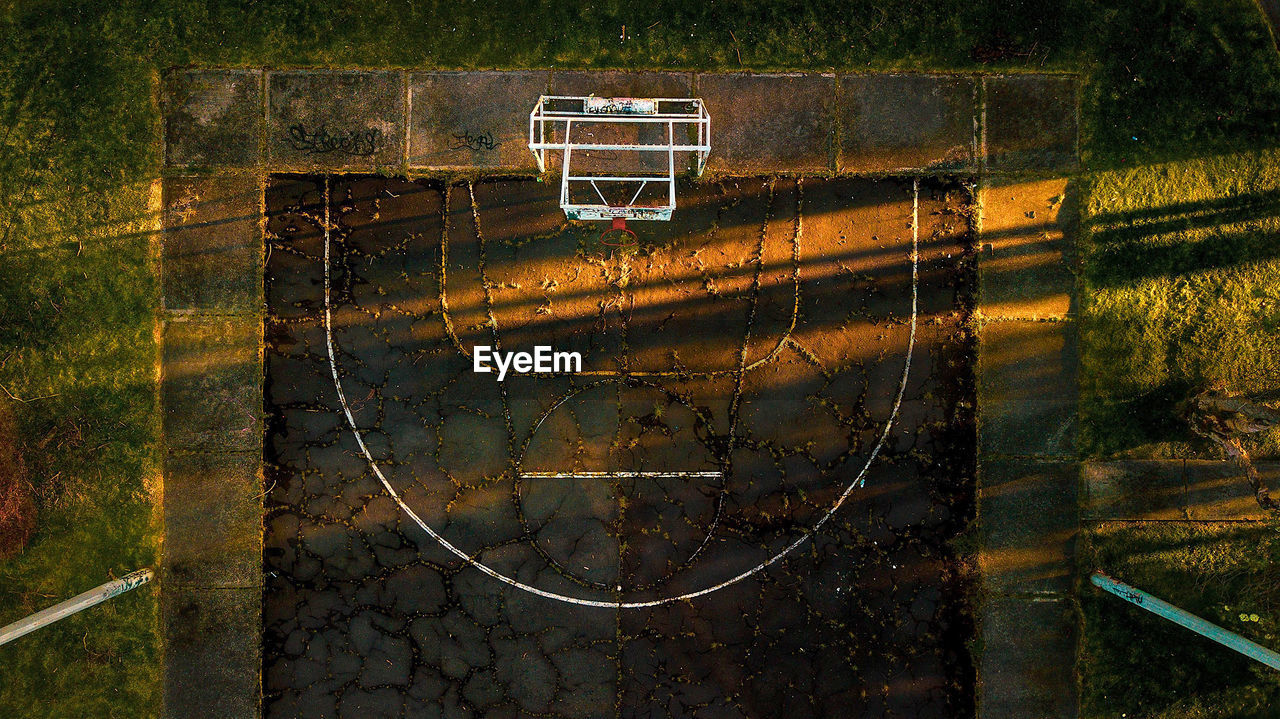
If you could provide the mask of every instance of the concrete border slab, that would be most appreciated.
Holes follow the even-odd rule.
[[[985,586],[996,592],[1066,592],[1071,586],[1078,526],[1076,510],[1079,466],[1071,462],[1045,462],[1026,460],[986,460],[979,467],[978,518],[984,540],[979,558]]]
[[[1074,400],[1020,400],[980,403],[979,432],[980,453],[1015,456],[1069,457],[1075,453],[1076,411],[1077,405]]]
[[[992,401],[1073,399],[1076,394],[1076,371],[1078,357],[1073,324],[1065,322],[987,321],[981,325],[980,379],[979,391],[984,399]]]
[[[558,95],[595,95],[603,97],[657,97],[676,98],[693,96],[694,74],[685,72],[572,71],[555,71],[551,80],[551,93]],[[667,171],[668,159],[664,153],[646,153],[602,151],[577,151],[573,157],[575,172],[643,174],[663,174]],[[589,136],[598,142],[659,145],[667,142],[667,129],[659,124],[633,125],[584,121],[575,123],[574,139],[584,140]],[[693,152],[676,152],[674,158],[677,173],[694,171]],[[558,173],[563,154],[557,152],[548,152],[547,159],[549,169]],[[677,139],[692,141],[695,137],[691,127],[677,127]],[[633,187],[621,189],[624,201]],[[606,197],[610,194],[606,185]]]
[[[1189,461],[1184,464],[1188,518],[1198,521],[1259,521],[1267,518],[1267,514],[1258,503],[1246,477],[1244,469],[1235,462],[1211,461]],[[1264,485],[1268,487],[1273,497],[1280,495],[1280,461],[1255,462]]]
[[[984,317],[1012,319],[1063,319],[1073,314],[1075,277],[1071,269],[1078,207],[1074,184],[1065,177],[1045,180],[1021,181],[998,179],[985,185],[982,190],[982,222],[979,259],[980,296],[979,309]]]
[[[262,581],[262,459],[252,453],[169,453],[165,459],[164,519],[166,530],[164,561],[166,582],[205,588],[261,587]]]
[[[267,151],[272,170],[374,170],[403,167],[405,159],[405,133],[406,97],[404,73],[394,71],[301,71],[272,71],[267,74]]]
[[[984,77],[985,116],[985,167],[1000,172],[1039,171],[1071,171],[1079,168],[1078,80],[1070,76],[1015,75]]]
[[[712,123],[712,151],[709,162],[710,170],[728,173],[821,172],[834,170],[836,76],[827,74],[741,74],[699,74],[695,81],[695,93],[704,100]]]
[[[1082,485],[1084,494],[1081,504],[1082,518],[1095,521],[1116,520],[1175,520],[1186,519],[1186,491],[1182,462],[1158,461],[1123,461],[1119,462],[1087,462],[1082,465]]]
[[[162,357],[163,374],[161,396],[164,440],[168,449],[249,451],[260,453],[262,444],[261,410],[263,378],[260,351],[262,324],[260,319],[236,317],[193,317],[181,320],[172,319],[164,326]]]
[[[175,69],[167,74],[163,83],[162,110],[165,128],[165,164],[169,167],[251,167],[261,163],[263,130],[262,71],[249,69]]]
[[[222,589],[169,588],[161,596],[163,630],[166,638],[164,716],[169,719],[184,719],[195,716],[244,719],[260,716],[261,655],[260,620],[261,592],[260,588]]]
[[[840,75],[838,91],[840,146],[837,167],[840,172],[885,172],[902,171],[971,172],[977,170],[977,82],[973,77],[956,76],[868,74],[864,75]]]
[[[551,82],[551,71],[471,71],[412,73],[408,77],[410,104],[408,165],[413,168],[454,170],[503,169],[536,172],[536,163],[527,146],[528,118],[540,95],[547,93]]]
[[[979,443],[981,452],[1016,456],[1070,456],[1075,446],[1076,370],[1078,363],[1074,322],[995,321],[983,323],[980,333],[979,368]]]
[[[165,215],[161,270],[162,306],[168,310],[200,310],[224,312],[255,311],[262,303],[261,248],[262,185],[257,177],[237,175],[200,178],[167,178],[163,180],[163,199]]]
[[[982,609],[981,632],[983,651],[979,665],[978,716],[1014,719],[1076,719],[1079,715],[1079,700],[1075,667],[1077,651],[1078,619],[1074,606],[1067,600],[1004,599],[987,602]]]

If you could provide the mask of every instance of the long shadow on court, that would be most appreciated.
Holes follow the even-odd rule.
[[[832,518],[811,544],[748,579],[705,597],[647,610],[618,612],[550,601],[505,587],[442,550],[386,497],[339,416],[319,311],[323,308],[322,211],[317,182],[278,184],[269,202],[268,443],[274,488],[269,494],[264,686],[268,716],[391,715],[424,701],[449,716],[554,712],[560,716],[773,716],[780,707],[798,716],[955,716],[971,712],[972,673],[963,647],[969,630],[957,564],[946,541],[963,527],[970,513],[973,474],[971,344],[963,334],[971,272],[963,229],[952,231],[920,277],[929,312],[920,320],[915,372],[898,422],[867,479],[868,487]],[[442,215],[356,200],[339,184],[330,208],[335,337],[342,380],[373,457],[426,521],[468,552],[514,578],[572,596],[622,596],[589,584],[607,576],[658,583],[640,598],[692,590],[731,575],[804,535],[878,443],[906,353],[904,303],[909,307],[910,274],[870,266],[891,263],[894,250],[838,253],[851,272],[809,272],[828,258],[801,259],[801,314],[781,355],[738,379],[747,329],[768,319],[785,329],[796,301],[784,259],[761,263],[760,277],[781,276],[780,290],[760,284],[738,267],[712,279],[738,285],[733,301],[712,302],[705,291],[617,311],[615,340],[672,312],[694,315],[710,341],[735,349],[726,376],[705,377],[679,368],[644,385],[623,377],[614,395],[572,403],[589,380],[537,376],[501,385],[473,372],[449,333],[439,298],[442,226],[398,220]],[[599,503],[590,492],[524,488],[513,493],[512,461],[530,431],[565,449],[575,468],[640,456],[658,466],[682,457],[691,443],[721,457],[733,475],[707,494],[681,494],[691,485],[655,482]],[[478,286],[446,296],[458,345],[493,336],[512,346],[496,306],[502,282],[481,277]],[[529,341],[565,342],[526,298],[501,306],[504,312],[527,311]],[[739,221],[748,256],[763,255],[754,221]],[[539,415],[570,394],[566,417],[536,429]],[[838,230],[811,223],[809,240],[838,239]],[[629,290],[607,284],[579,294],[588,300]],[[590,314],[568,319],[576,332],[596,332]],[[367,195],[400,187],[349,181]],[[676,335],[670,346],[696,352],[692,338]],[[708,537],[709,544],[688,567],[689,548]],[[599,345],[627,353],[630,347],[609,341],[608,325]],[[903,220],[900,206],[882,221]],[[498,266],[519,268],[516,254]]]

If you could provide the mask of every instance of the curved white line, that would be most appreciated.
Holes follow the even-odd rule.
[[[839,509],[855,488],[864,486],[867,472],[881,450],[896,420],[907,385],[915,339],[918,307],[918,180],[913,181],[912,263],[912,307],[908,348],[902,376],[892,412],[878,441],[866,463],[855,479],[848,484],[838,499],[808,531],[775,555],[752,568],[719,583],[699,590],[652,600],[635,602],[590,600],[540,589],[504,575],[462,551],[433,529],[408,506],[386,478],[365,444],[346,399],[338,374],[332,335],[330,285],[330,234],[329,179],[327,175],[325,179],[324,250],[324,298],[326,343],[333,382],[349,426],[367,462],[390,496],[411,519],[443,547],[472,567],[501,582],[538,596],[581,606],[617,609],[643,609],[689,600],[726,588],[758,573],[778,562],[814,535]]]

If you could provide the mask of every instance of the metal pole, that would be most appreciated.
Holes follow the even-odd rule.
[[[0,646],[49,624],[127,592],[153,579],[153,571],[148,568],[131,573],[122,578],[107,583],[6,626],[0,629]]]
[[[1185,611],[1147,593],[1110,577],[1100,572],[1094,572],[1091,576],[1091,582],[1096,586],[1125,600],[1204,636],[1275,669],[1280,670],[1280,654],[1255,643],[1242,636]]]

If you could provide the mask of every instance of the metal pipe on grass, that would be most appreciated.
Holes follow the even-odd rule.
[[[1280,654],[1241,636],[1168,603],[1141,590],[1114,579],[1100,572],[1094,572],[1091,576],[1091,582],[1096,586],[1129,602],[1189,629],[1272,668],[1280,671]]]
[[[0,646],[49,624],[120,595],[146,583],[153,578],[153,570],[147,568],[129,574],[124,577],[107,583],[6,626],[0,628]]]

